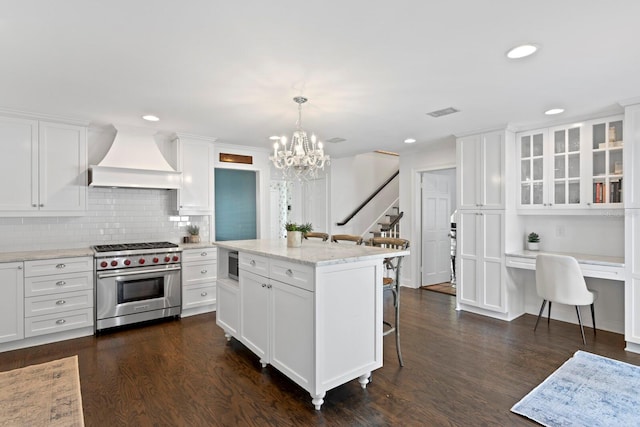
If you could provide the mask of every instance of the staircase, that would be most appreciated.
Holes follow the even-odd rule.
[[[400,212],[398,206],[394,205],[388,209],[386,213],[381,217],[385,220],[377,223],[376,229],[370,230],[371,237],[387,237],[400,238],[400,221],[404,212]]]

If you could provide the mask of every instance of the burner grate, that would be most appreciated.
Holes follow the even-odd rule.
[[[133,243],[115,244],[97,245],[93,247],[96,252],[109,252],[131,250],[143,250],[154,249],[175,248],[179,247],[178,245],[170,242],[144,242],[140,243]]]

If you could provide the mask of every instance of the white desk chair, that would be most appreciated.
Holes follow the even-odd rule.
[[[546,254],[539,254],[536,258],[536,287],[538,295],[544,299],[534,328],[534,333],[547,302],[549,302],[548,315],[548,324],[549,320],[552,302],[575,306],[581,331],[583,342],[586,346],[586,341],[579,306],[590,305],[593,323],[594,336],[596,331],[594,304],[597,294],[588,290],[582,272],[576,259],[569,256]]]

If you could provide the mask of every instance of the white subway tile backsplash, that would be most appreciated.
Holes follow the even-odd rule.
[[[86,247],[97,244],[151,241],[169,241],[175,243],[181,242],[186,233],[184,223],[191,223],[199,226],[201,235],[205,240],[209,234],[209,216],[182,217],[176,216],[176,191],[147,189],[97,188],[89,187],[88,192],[88,208],[82,217],[24,217],[0,218],[0,251],[46,250],[46,249]]]

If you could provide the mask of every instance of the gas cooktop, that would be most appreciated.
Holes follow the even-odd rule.
[[[147,252],[150,250],[165,249],[178,248],[179,245],[169,242],[143,242],[141,243],[129,243],[117,244],[97,245],[93,246],[94,251],[99,253],[106,252],[133,251]]]

